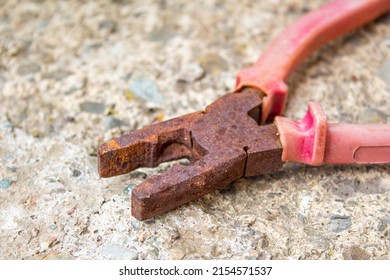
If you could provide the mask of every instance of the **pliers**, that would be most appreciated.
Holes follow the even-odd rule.
[[[145,127],[104,143],[98,149],[98,167],[101,178],[124,174],[140,167],[155,167],[163,162],[185,158],[189,159],[190,165],[186,166],[177,164],[163,174],[155,175],[144,181],[132,190],[131,199],[132,215],[139,220],[145,220],[164,213],[222,187],[242,177],[254,176],[276,171],[282,167],[285,162],[298,162],[317,166],[323,164],[374,164],[390,163],[390,124],[357,125],[353,124],[328,124],[326,117],[318,103],[309,103],[307,115],[301,120],[295,121],[279,116],[283,113],[287,99],[287,88],[286,81],[294,69],[311,53],[324,44],[367,23],[390,9],[390,0],[336,0],[304,16],[285,30],[273,41],[252,68],[245,69],[238,74],[235,90],[217,99],[204,110]]]

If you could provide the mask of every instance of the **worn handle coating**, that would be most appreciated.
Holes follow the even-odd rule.
[[[272,42],[254,65],[250,68],[242,70],[237,77],[236,90],[246,87],[254,87],[264,92],[267,96],[263,102],[262,115],[262,122],[272,118],[283,113],[286,104],[287,96],[287,86],[285,82],[293,70],[309,55],[315,50],[330,41],[341,35],[351,31],[361,26],[377,17],[390,9],[390,0],[336,0],[304,16],[285,30]]]
[[[301,120],[296,121],[283,117],[275,117],[275,124],[278,129],[280,140],[283,146],[282,161],[299,162],[312,165],[331,164],[373,164],[390,163],[390,124],[371,124],[363,125],[339,123],[341,124],[328,124],[326,117],[318,103],[309,103],[308,111],[305,117]]]

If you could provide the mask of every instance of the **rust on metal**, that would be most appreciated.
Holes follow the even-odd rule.
[[[156,175],[146,180],[132,190],[132,215],[140,220],[145,220],[164,213],[186,203],[194,200],[212,191],[225,186],[241,177],[253,176],[278,170],[284,165],[281,159],[282,147],[274,124],[261,126],[255,121],[261,119],[261,107],[263,96],[259,91],[251,89],[244,92],[226,94],[219,98],[206,108],[204,112],[197,112],[146,127],[140,130],[134,131],[107,142],[99,147],[98,157],[100,177],[108,177],[127,173],[139,167],[154,167],[164,162],[181,158],[188,158],[191,164],[187,166],[176,164],[168,171],[163,174]]]

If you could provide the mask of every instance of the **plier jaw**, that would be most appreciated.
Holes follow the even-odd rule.
[[[98,169],[101,177],[110,177],[125,174],[140,167],[155,167],[164,162],[184,158],[195,160],[203,152],[193,145],[190,129],[190,124],[194,120],[200,117],[202,113],[189,114],[163,122],[157,124],[151,125],[139,130],[133,131],[122,136],[111,140],[101,145],[98,150]]]
[[[272,125],[260,126],[258,122],[263,96],[258,90],[245,90],[241,92],[229,93],[217,99],[202,112],[197,112],[146,127],[140,130],[134,131],[112,140],[100,146],[98,153],[100,176],[108,177],[127,173],[139,167],[154,167],[163,162],[183,158],[189,158],[191,165],[185,166],[176,164],[168,171],[163,174],[152,176],[133,189],[132,194],[132,215],[141,220],[145,220],[168,211],[227,185],[243,176],[253,176],[278,170],[284,164],[281,160],[282,146],[279,140],[276,127]]]

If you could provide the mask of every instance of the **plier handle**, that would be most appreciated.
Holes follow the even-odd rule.
[[[254,65],[250,68],[242,70],[237,76],[236,85],[236,91],[245,87],[252,87],[258,89],[267,95],[262,106],[262,123],[278,115],[282,115],[286,105],[288,95],[286,81],[294,70],[313,52],[321,46],[342,35],[360,27],[381,15],[390,9],[390,1],[386,0],[335,0],[304,16],[284,30],[277,38],[272,41]]]

